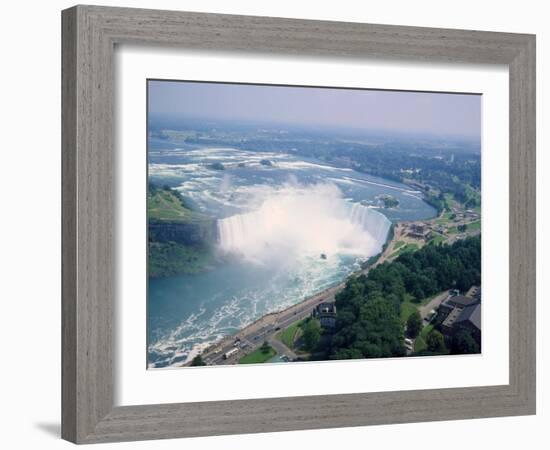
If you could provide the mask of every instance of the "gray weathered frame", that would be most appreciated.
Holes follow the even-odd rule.
[[[357,426],[364,425],[535,414],[535,373],[535,39],[533,35],[257,17],[88,6],[76,6],[62,12],[62,258],[62,437],[77,443],[86,443]],[[185,48],[355,58],[377,57],[425,61],[445,61],[507,65],[509,69],[510,99],[510,377],[508,385],[481,387],[232,401],[113,407],[113,305],[114,301],[113,226],[114,207],[113,52],[115,45],[127,43],[181,47]]]

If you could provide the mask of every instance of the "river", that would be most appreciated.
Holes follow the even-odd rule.
[[[359,267],[360,262],[380,251],[392,222],[423,219],[435,216],[435,210],[423,201],[420,193],[405,185],[289,154],[249,151],[227,148],[187,149],[161,149],[153,147],[149,151],[149,179],[157,184],[168,183],[177,188],[195,208],[218,219],[219,242],[218,250],[227,262],[203,273],[149,280],[147,317],[148,339],[148,368],[179,366],[201,349],[215,341],[235,332],[267,313],[285,308],[340,282]],[[381,195],[391,195],[399,201],[399,207],[392,209],[382,208]]]

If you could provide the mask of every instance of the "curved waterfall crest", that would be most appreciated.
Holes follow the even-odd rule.
[[[352,203],[350,210],[350,219],[352,223],[356,223],[373,236],[375,240],[383,246],[387,238],[391,225],[391,221],[386,216],[375,209],[356,203]]]
[[[352,255],[365,258],[379,253],[386,240],[391,223],[382,213],[363,205],[345,201],[337,188],[317,185],[313,187],[286,189],[266,198],[257,210],[234,215],[217,221],[219,247],[222,252],[240,255],[250,260],[261,262],[278,258],[290,259],[294,257],[328,255]]]

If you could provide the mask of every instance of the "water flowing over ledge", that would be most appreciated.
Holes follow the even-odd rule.
[[[187,150],[178,163],[173,155],[166,158],[169,163],[153,170],[158,183],[162,185],[165,180],[180,180],[177,189],[200,211],[217,218],[214,229],[214,240],[221,256],[220,263],[211,270],[191,275],[151,279],[148,288],[148,363],[150,368],[175,367],[183,365],[199,351],[224,337],[232,335],[267,314],[288,308],[343,282],[348,276],[360,269],[360,262],[380,252],[388,237],[391,221],[414,220],[434,215],[433,209],[418,198],[408,195],[407,187],[346,169],[298,160],[293,156],[219,149],[208,151],[202,149],[194,154]],[[399,209],[377,209],[376,196],[390,193],[400,201]],[[208,165],[214,161],[222,162],[227,170],[211,170]],[[262,159],[273,160],[273,166],[265,167],[258,162]]]
[[[328,184],[319,184],[311,186],[288,186],[283,189],[275,191],[265,199],[257,210],[217,220],[219,248],[224,252],[239,255],[249,261],[260,263],[281,259],[287,261],[315,255],[351,255],[361,258],[367,258],[380,252],[385,242],[391,223],[383,214],[372,208],[345,200],[336,186]]]

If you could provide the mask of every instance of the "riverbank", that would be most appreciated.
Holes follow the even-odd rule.
[[[224,338],[205,349],[201,355],[203,360],[210,365],[236,364],[240,358],[257,350],[264,342],[272,339],[279,332],[293,323],[308,317],[318,304],[328,302],[334,302],[336,294],[343,290],[349,277],[348,275],[343,281],[282,310],[266,314],[237,332]],[[349,275],[356,276],[367,273],[372,268],[386,260],[388,253],[393,250],[394,242],[401,237],[400,233],[389,233],[382,253],[376,262]],[[226,359],[223,355],[237,347],[239,351]],[[191,364],[191,359],[185,362],[186,367]]]
[[[325,302],[334,302],[336,294],[345,288],[349,275],[345,280],[282,310],[268,313],[259,318],[237,332],[227,336],[209,346],[204,350],[195,349],[183,365],[190,365],[192,357],[199,352],[206,363],[211,365],[228,364],[235,364],[243,357],[255,351],[266,341],[271,342],[277,333],[296,322],[310,316],[314,308],[319,304]],[[458,221],[464,222],[466,212],[455,209],[453,219],[448,212],[443,212],[437,216],[429,219],[410,221],[400,221],[393,223],[392,227],[386,238],[382,252],[371,258],[363,264],[361,269],[349,276],[355,276],[368,273],[370,269],[386,262],[391,262],[405,252],[418,250],[426,245],[454,241],[477,231],[472,228],[462,235],[448,232],[457,229]],[[228,351],[232,351],[229,358],[223,357]],[[470,220],[480,220],[470,214]]]
[[[315,307],[322,302],[335,302],[335,297],[345,286],[349,276],[345,280],[333,286],[307,298],[302,301],[283,310],[266,314],[238,332],[227,337],[207,348],[203,354],[203,358],[209,365],[228,364],[235,364],[244,356],[258,349],[265,341],[272,342],[277,334],[292,324],[309,316]],[[480,229],[473,227],[467,228],[463,233],[449,232],[457,227],[453,223],[454,219],[444,218],[444,212],[435,218],[417,221],[403,221],[394,223],[392,232],[390,233],[381,253],[377,256],[374,262],[365,266],[350,276],[366,275],[371,269],[385,262],[392,261],[405,252],[414,251],[426,245],[436,245],[443,242],[450,243],[480,233]],[[239,349],[226,359],[223,354],[235,348]],[[474,222],[479,220],[479,216],[471,215],[469,220]],[[456,221],[464,222],[464,217],[457,216]],[[444,229],[441,228],[442,220],[446,220]],[[186,365],[190,364],[189,360]]]
[[[336,294],[342,290],[345,285],[345,281],[307,298],[300,302],[280,311],[268,313],[240,330],[236,333],[228,336],[210,346],[202,353],[202,357],[205,362],[211,365],[228,364],[234,364],[245,355],[254,351],[262,345],[264,341],[271,339],[274,335],[294,322],[309,317],[313,309],[319,304],[325,302],[333,302]],[[224,359],[224,354],[236,347],[240,349],[237,353],[228,359]],[[192,361],[186,361],[185,365],[190,365]]]

